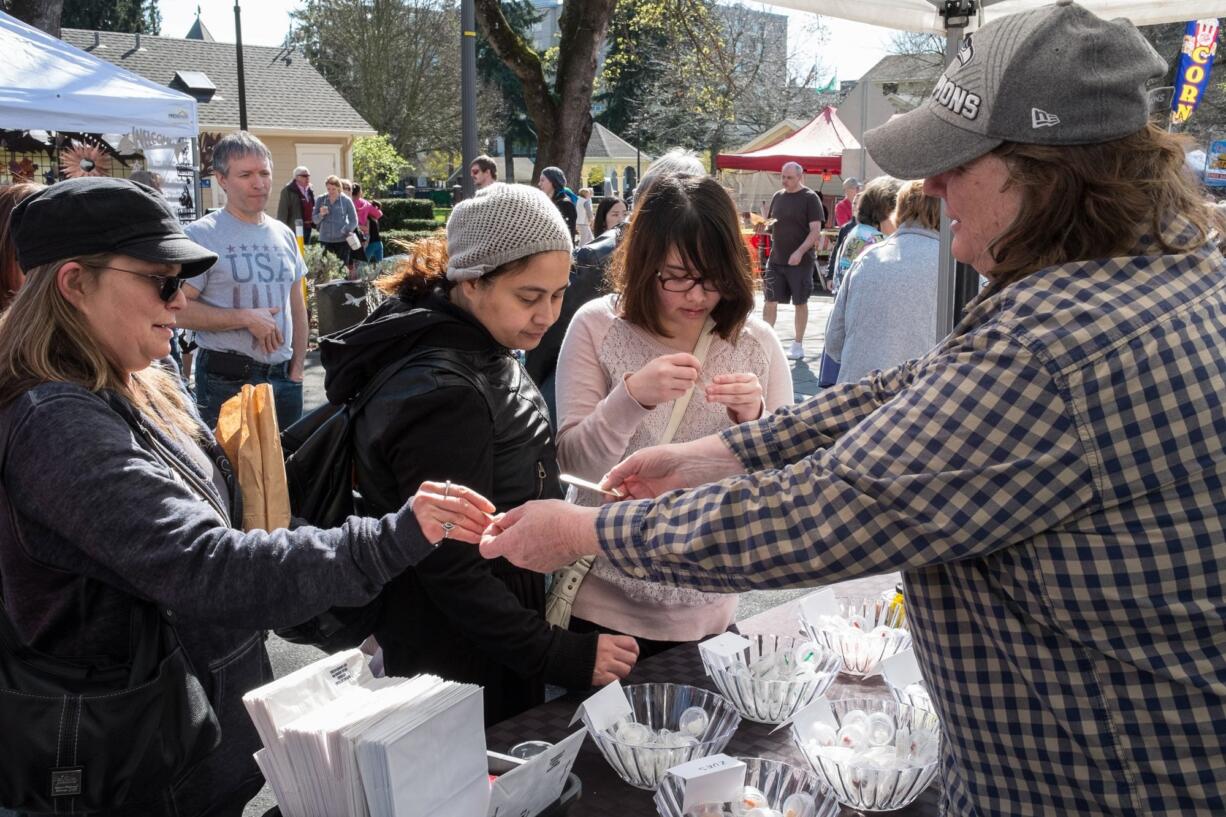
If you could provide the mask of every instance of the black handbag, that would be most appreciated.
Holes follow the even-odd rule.
[[[21,643],[0,595],[0,806],[29,815],[105,812],[154,813],[154,805],[168,800],[171,786],[197,762],[219,746],[222,731],[202,686],[192,668],[171,624],[152,603],[136,600],[131,617],[133,652],[128,664],[104,666],[47,655]],[[10,544],[18,539],[8,494],[0,490],[0,530]],[[0,472],[9,430],[6,417],[0,424]]]
[[[131,664],[101,669],[45,655],[21,644],[5,611],[0,608],[0,724],[0,805],[27,814],[58,814],[103,811],[162,801],[181,774],[218,746],[222,732],[203,688],[193,672],[173,630],[150,604],[139,603],[133,613],[133,627],[139,632]]]

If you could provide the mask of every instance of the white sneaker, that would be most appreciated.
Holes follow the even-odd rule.
[[[787,356],[788,358],[794,360],[802,360],[804,357],[804,349],[802,343],[794,340],[791,344]]]

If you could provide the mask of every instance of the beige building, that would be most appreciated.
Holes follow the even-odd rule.
[[[279,188],[289,181],[294,167],[300,164],[310,167],[316,192],[322,192],[324,178],[331,173],[344,177],[352,176],[352,150],[354,139],[377,133],[312,66],[301,52],[291,49],[244,45],[244,69],[248,130],[258,136],[272,152],[276,185],[267,210],[275,215]],[[239,128],[238,87],[234,44],[215,42],[199,19],[185,39],[135,34],[62,29],[63,41],[157,83],[183,92],[197,98],[201,151],[206,168],[209,146],[223,135]],[[208,175],[202,177],[201,199],[205,210],[224,206],[224,194]]]
[[[931,92],[944,69],[944,60],[940,55],[925,54],[921,55],[887,55],[855,82],[838,107],[838,116],[857,141],[863,142],[863,132],[883,124],[895,115],[905,113],[917,107]],[[843,158],[843,174],[864,180],[873,178],[883,173],[864,149],[846,151]]]

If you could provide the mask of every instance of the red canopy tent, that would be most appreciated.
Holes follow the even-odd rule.
[[[807,174],[840,175],[844,149],[860,149],[859,144],[839,119],[835,107],[826,107],[813,120],[791,135],[770,146],[742,154],[718,154],[715,165],[721,170],[735,170],[780,172],[783,164],[790,161],[798,162]]]

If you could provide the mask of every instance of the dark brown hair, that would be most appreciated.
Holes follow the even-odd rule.
[[[899,180],[886,176],[880,176],[867,183],[859,195],[856,217],[859,223],[876,228],[893,213],[900,186]]]
[[[497,179],[497,166],[495,162],[490,156],[482,154],[473,159],[469,167],[475,166],[481,171],[490,173],[493,179]]]
[[[603,198],[597,207],[593,220],[593,236],[599,236],[608,230],[606,224],[608,213],[616,204],[620,203],[625,207],[625,203],[620,197],[613,196]]]
[[[15,243],[10,233],[11,213],[22,200],[45,187],[36,183],[17,183],[0,187],[0,311],[6,309],[26,279],[17,260]]]
[[[1008,187],[1017,187],[1022,195],[1021,209],[1013,223],[987,247],[996,264],[990,273],[994,286],[1005,286],[1043,268],[1071,261],[1130,255],[1142,233],[1152,235],[1165,253],[1183,253],[1202,245],[1219,225],[1210,208],[1205,205],[1194,179],[1185,171],[1184,139],[1150,124],[1131,135],[1105,143],[1079,146],[1051,146],[1005,143],[992,152],[1009,166]],[[1162,223],[1173,216],[1185,217],[1195,229],[1185,245],[1169,245],[1162,236]]]
[[[707,280],[716,282],[722,297],[711,314],[719,336],[734,343],[754,305],[751,259],[741,234],[735,205],[726,190],[710,177],[664,175],[654,181],[643,200],[636,207],[635,215],[612,259],[609,276],[619,297],[620,317],[659,336],[668,337],[660,320],[660,287],[657,273],[663,268],[670,249],[675,247],[684,260]]]
[[[376,287],[387,296],[393,296],[410,302],[423,295],[438,290],[446,295],[457,283],[445,278],[449,256],[445,232],[441,230],[432,236],[409,244],[401,244],[404,250],[404,256],[390,272],[378,278],[375,282]],[[534,255],[530,255],[502,265],[481,276],[478,280],[479,285],[486,285],[499,276],[523,268]]]
[[[939,230],[940,224],[940,198],[924,195],[924,180],[912,180],[904,183],[898,193],[896,203],[895,215],[898,228],[909,223],[921,228],[934,231]]]

